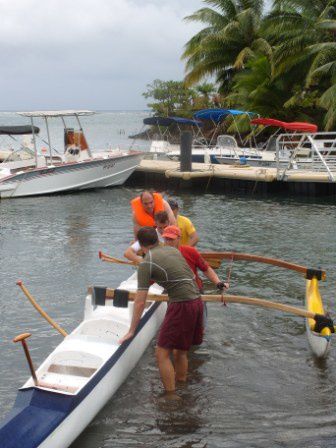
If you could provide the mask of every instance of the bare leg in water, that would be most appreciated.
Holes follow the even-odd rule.
[[[179,398],[175,393],[175,371],[174,366],[172,362],[171,357],[172,350],[167,349],[160,347],[156,347],[156,356],[161,377],[162,382],[166,392],[167,397],[178,399]]]
[[[188,352],[186,351],[178,350],[174,350],[173,353],[175,369],[175,377],[176,381],[182,382],[186,382],[187,380],[188,364]]]

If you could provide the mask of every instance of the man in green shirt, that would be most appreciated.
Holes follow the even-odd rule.
[[[158,336],[156,355],[163,385],[167,393],[175,393],[175,381],[186,381],[188,368],[188,352],[191,346],[201,344],[203,339],[203,305],[200,294],[195,282],[195,277],[182,255],[176,248],[159,245],[157,233],[153,227],[143,227],[138,231],[137,238],[145,255],[144,259],[138,267],[138,288],[134,304],[132,321],[129,331],[120,341],[121,343],[133,337],[143,312],[149,288],[153,280],[166,289],[169,299],[168,308]],[[174,365],[171,360],[171,354],[174,358]]]

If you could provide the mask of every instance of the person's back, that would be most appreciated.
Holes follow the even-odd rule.
[[[195,277],[181,253],[176,248],[165,246],[158,246],[148,251],[144,260],[140,265],[138,271],[138,289],[148,289],[148,283],[153,280],[166,289],[171,302],[177,302],[197,299],[200,295],[195,282]]]

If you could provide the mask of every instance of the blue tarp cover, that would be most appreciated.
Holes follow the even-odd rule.
[[[181,124],[183,124],[195,126],[202,126],[203,124],[202,122],[195,120],[179,117],[148,117],[143,120],[144,125],[156,125],[163,126],[167,127],[174,123]]]
[[[219,108],[215,109],[204,109],[197,112],[192,116],[196,119],[212,120],[216,123],[218,123],[224,118],[225,118],[230,115],[236,116],[241,115],[247,114],[248,115],[256,115],[255,113],[251,112],[232,109],[223,109]]]

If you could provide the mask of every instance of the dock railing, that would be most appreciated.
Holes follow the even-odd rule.
[[[336,182],[336,132],[321,132],[317,133],[300,133],[283,134],[279,135],[276,141],[276,158],[277,180],[286,180],[286,178],[293,170],[308,171],[321,173],[326,172],[330,182]]]

